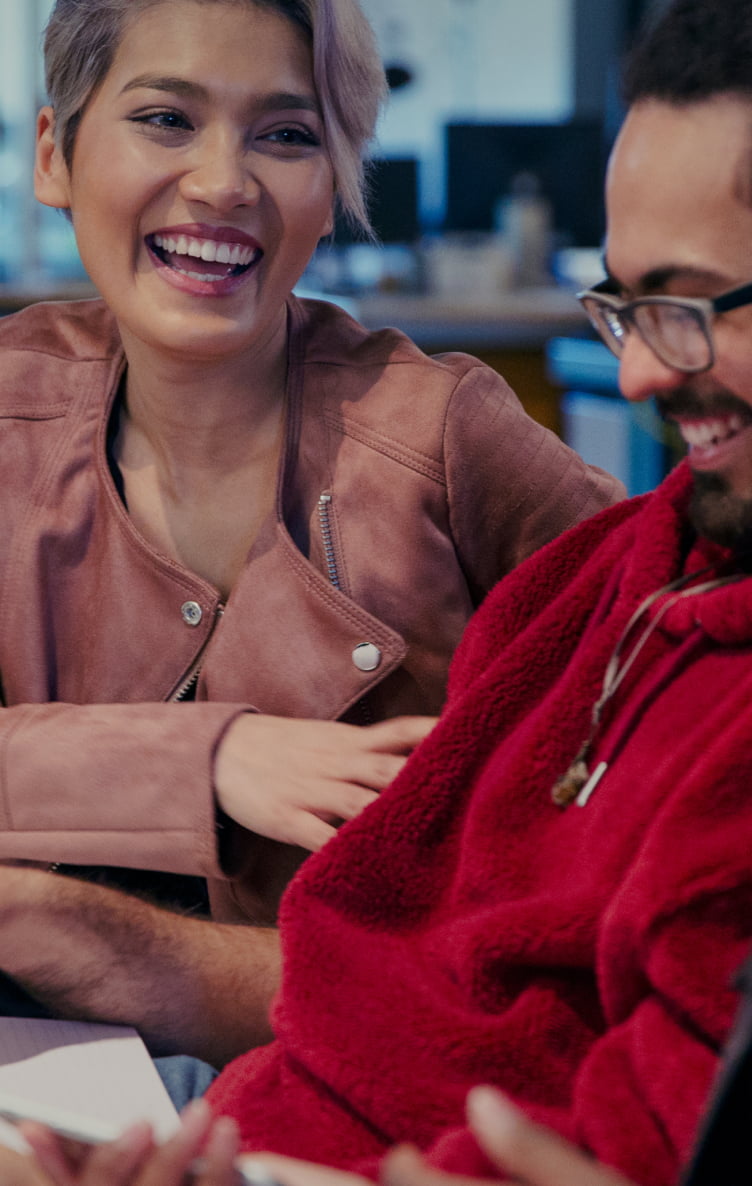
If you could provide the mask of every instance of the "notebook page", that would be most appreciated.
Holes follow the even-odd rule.
[[[149,1119],[159,1140],[166,1139],[177,1128],[177,1114],[143,1042],[135,1030],[127,1027],[84,1022],[0,1017],[0,1091],[114,1124],[120,1130],[137,1119]],[[26,1146],[12,1125],[0,1119],[0,1143],[22,1149]]]

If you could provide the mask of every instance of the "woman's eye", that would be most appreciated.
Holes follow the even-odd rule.
[[[190,121],[179,112],[170,110],[151,111],[131,116],[133,122],[143,126],[169,130],[191,130]]]
[[[262,135],[261,139],[270,142],[292,147],[318,147],[321,143],[320,139],[311,129],[295,126],[287,126],[270,131]]]

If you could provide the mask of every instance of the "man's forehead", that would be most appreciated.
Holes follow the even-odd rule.
[[[614,147],[609,164],[606,189],[607,219],[606,257],[609,270],[621,283],[645,292],[661,291],[682,283],[690,284],[702,295],[733,276],[742,265],[745,277],[752,273],[752,101],[736,96],[724,96],[691,104],[674,105],[654,100],[641,101],[630,110]]]
[[[752,188],[750,170],[752,155],[752,101],[734,96],[725,96],[690,104],[675,105],[655,100],[641,101],[630,110],[618,135],[609,162],[606,179],[607,200],[626,190],[631,198],[649,194],[661,197],[663,191],[670,193],[674,201],[722,200],[748,201]]]

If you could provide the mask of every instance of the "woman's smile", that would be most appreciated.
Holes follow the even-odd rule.
[[[123,339],[186,361],[238,358],[284,348],[286,302],[320,240],[331,229],[334,194],[333,172],[314,84],[310,46],[299,28],[274,11],[254,7],[183,0],[178,21],[173,3],[152,4],[129,22],[108,74],[86,108],[77,133],[70,170],[56,149],[39,196],[50,205],[69,206],[82,262],[116,317]]]
[[[190,225],[170,227],[147,235],[145,241],[147,249],[155,259],[155,266],[162,269],[164,280],[186,291],[195,291],[197,295],[222,296],[233,292],[263,257],[263,250],[257,242],[243,232],[228,228],[208,228]]]

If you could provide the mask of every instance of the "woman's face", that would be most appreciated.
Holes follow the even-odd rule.
[[[37,197],[46,204],[70,208],[79,251],[88,274],[116,316],[126,343],[145,345],[179,358],[221,359],[275,347],[285,338],[285,301],[321,237],[332,229],[333,173],[323,138],[323,124],[314,89],[310,50],[299,28],[273,12],[238,3],[201,4],[195,0],[162,0],[129,23],[108,75],[88,106],[79,126],[70,171],[53,143],[50,109],[40,115],[37,161]]]

